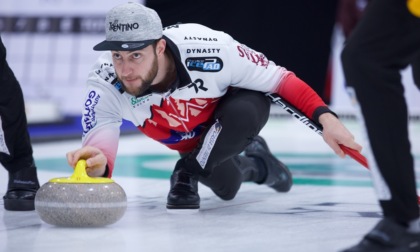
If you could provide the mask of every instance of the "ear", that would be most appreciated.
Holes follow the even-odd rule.
[[[166,47],[166,41],[164,39],[160,39],[157,43],[156,48],[156,54],[159,55],[159,56],[164,54]]]

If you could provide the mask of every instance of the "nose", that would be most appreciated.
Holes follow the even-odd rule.
[[[132,73],[132,69],[129,62],[123,61],[121,64],[121,75],[122,77],[126,77],[130,75]]]

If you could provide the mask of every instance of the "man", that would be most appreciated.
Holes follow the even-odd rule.
[[[373,180],[378,198],[383,211],[384,218],[364,237],[360,243],[345,251],[420,251],[419,207],[417,203],[417,197],[413,158],[411,154],[408,130],[408,116],[407,107],[404,97],[404,90],[401,80],[400,71],[411,64],[415,83],[420,88],[420,1],[416,0],[409,1],[408,5],[415,4],[408,7],[406,1],[396,0],[371,0],[368,5],[362,18],[350,36],[342,53],[343,68],[348,85],[354,88],[364,119],[370,143],[369,152],[369,165],[372,171]]]
[[[68,162],[73,167],[79,159],[87,159],[87,173],[92,176],[111,176],[118,145],[119,127],[123,118],[132,122],[146,135],[179,152],[181,156],[171,176],[171,185],[167,200],[167,210],[199,210],[200,199],[197,189],[198,181],[211,188],[216,195],[225,200],[233,199],[243,181],[253,181],[259,184],[265,184],[280,192],[288,192],[292,185],[292,177],[288,168],[271,154],[266,143],[258,134],[268,120],[270,103],[264,93],[269,92],[278,93],[301,109],[305,114],[323,126],[325,140],[338,155],[345,156],[338,144],[342,144],[359,151],[361,147],[349,132],[310,87],[292,73],[266,59],[264,55],[239,43],[227,34],[196,24],[178,24],[162,29],[161,20],[155,11],[137,3],[128,3],[113,8],[106,16],[106,40],[95,46],[95,50],[108,51],[100,57],[88,79],[88,88],[82,122],[84,128],[83,147],[67,154]],[[139,142],[139,148],[144,148]],[[245,156],[239,154],[244,151]]]
[[[0,79],[2,87],[2,91],[0,95],[0,162],[7,171],[9,176],[8,185],[6,193],[3,197],[4,203],[4,209],[12,211],[21,211],[34,210],[34,201],[36,193],[39,188],[39,183],[36,168],[33,157],[33,153],[29,135],[27,128],[27,123],[23,96],[21,88],[6,60],[6,50],[0,37]]]

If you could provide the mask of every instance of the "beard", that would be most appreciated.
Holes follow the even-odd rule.
[[[125,92],[136,97],[139,97],[151,87],[152,83],[156,76],[158,71],[158,66],[157,57],[155,57],[152,63],[150,71],[148,72],[144,78],[140,76],[136,76],[135,78],[129,77],[130,80],[135,79],[136,81],[140,81],[140,85],[135,87],[129,87],[124,83],[124,79],[127,79],[118,77],[120,81]]]

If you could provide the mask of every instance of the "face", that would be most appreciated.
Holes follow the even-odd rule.
[[[151,85],[157,74],[158,70],[158,65],[157,56],[154,45],[150,45],[141,50],[135,51],[112,51],[112,55],[114,67],[116,71],[118,77],[125,91],[130,94],[134,96],[139,96],[145,92]]]

